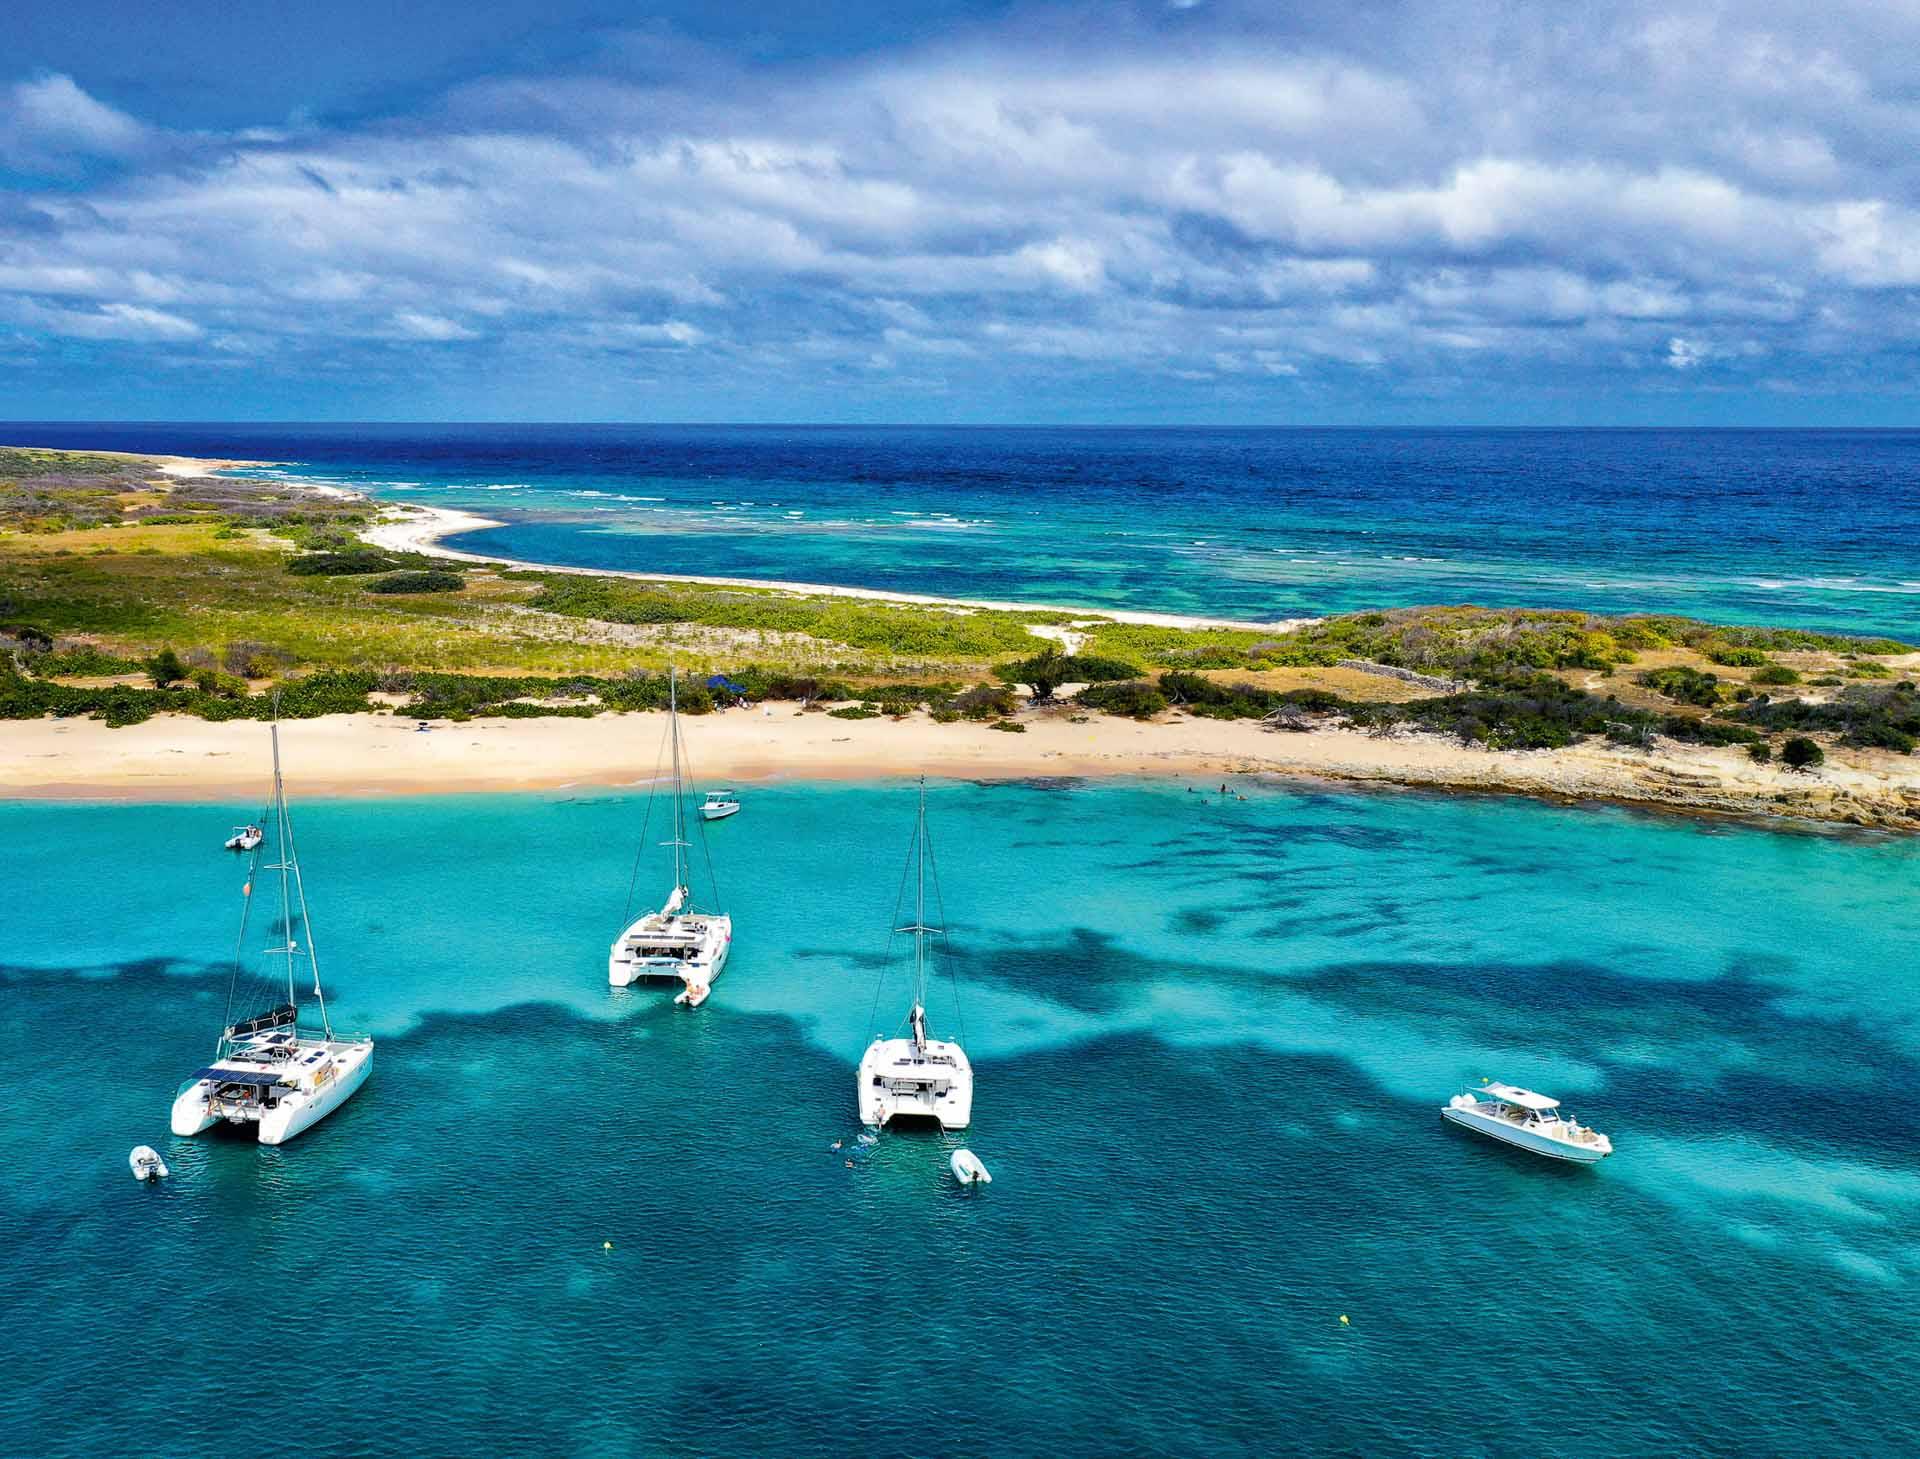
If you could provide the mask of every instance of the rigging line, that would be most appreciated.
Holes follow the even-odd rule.
[[[705,829],[706,820],[702,816],[697,823],[697,831],[701,838],[700,844],[704,859],[714,900],[715,912],[724,914],[724,907],[712,861],[710,840]],[[687,781],[697,789],[698,782],[691,763],[691,756],[686,751],[683,744],[681,755]]]
[[[959,990],[957,971],[947,931],[948,924],[936,861],[929,833],[925,853],[931,875],[940,924],[940,948],[952,990],[957,1034],[963,1046],[966,1038],[964,1019]]]
[[[313,978],[313,992],[320,1011],[323,1034],[330,1043],[333,1036],[322,987],[319,963],[304,886],[304,876],[299,866],[290,815],[285,808],[284,793],[282,797],[283,818],[288,832],[284,860],[292,865],[294,882],[300,907],[302,928],[307,941],[306,952]]]
[[[280,853],[277,864],[280,876],[282,913],[282,921],[285,931],[284,946],[289,1004],[296,1008],[296,1030],[298,1002],[294,984],[294,961],[296,944],[293,932],[290,875],[290,846],[279,750],[277,713],[279,700],[276,693],[274,704],[275,718],[272,725],[273,766],[277,840]]]
[[[263,833],[261,842],[248,853],[246,883],[247,892],[243,897],[242,913],[237,934],[222,1026],[223,1031],[232,1024],[231,1010],[243,964],[245,942],[252,902],[251,889],[259,869],[265,838]],[[268,819],[267,807],[263,807],[260,822],[263,828]]]
[[[649,783],[649,794],[631,873],[628,893],[622,917],[622,935],[632,922],[632,913],[639,872],[648,846],[647,837],[655,797],[658,793],[660,765],[665,753],[664,736],[656,753],[656,760],[652,776]]]
[[[875,980],[875,991],[867,1029],[867,1043],[872,1041],[878,1006],[885,984],[886,973],[892,962],[894,939],[898,934],[900,910],[903,905],[907,882],[914,866],[917,854],[918,824],[916,820],[914,836],[908,856],[903,866],[894,912],[889,922],[889,930],[879,973]]]

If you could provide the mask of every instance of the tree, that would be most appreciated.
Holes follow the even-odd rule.
[[[1824,752],[1818,744],[1806,737],[1796,736],[1787,740],[1782,749],[1782,759],[1790,768],[1800,771],[1808,770],[1823,763],[1825,758]]]
[[[167,646],[145,661],[145,669],[156,687],[164,689],[183,680],[187,674],[187,668],[179,655],[171,646]]]
[[[1032,658],[1000,667],[996,676],[1006,683],[1025,683],[1031,687],[1034,703],[1041,703],[1050,700],[1058,686],[1066,680],[1067,663],[1065,657],[1056,649],[1050,649]]]

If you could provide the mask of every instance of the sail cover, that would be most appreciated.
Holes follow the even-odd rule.
[[[292,1004],[282,1004],[238,1022],[226,1029],[224,1036],[228,1039],[248,1037],[254,1034],[292,1025],[296,1022],[297,1012]]]

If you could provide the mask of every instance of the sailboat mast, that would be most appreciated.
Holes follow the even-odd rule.
[[[673,839],[675,872],[674,885],[676,890],[687,885],[684,857],[685,844],[684,823],[685,810],[682,777],[680,736],[677,715],[677,666],[670,665],[670,732],[673,784]]]
[[[297,1010],[297,998],[294,974],[294,960],[296,949],[293,920],[290,871],[292,856],[282,774],[277,719],[277,715],[271,726],[275,827],[284,937],[283,951],[286,959],[288,1003]]]

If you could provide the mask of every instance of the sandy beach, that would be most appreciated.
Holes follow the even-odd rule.
[[[1551,751],[1493,753],[1430,734],[1382,736],[1338,728],[1298,734],[1265,730],[1257,722],[1186,719],[1157,723],[1038,714],[1016,735],[973,722],[938,724],[929,718],[844,720],[779,705],[714,714],[686,721],[694,768],[704,785],[783,778],[880,778],[918,774],[982,779],[1138,775],[1211,782],[1247,774],[1618,802],[1693,813],[1778,816],[1920,831],[1920,769],[1906,756],[1828,765],[1812,776],[1755,764],[1738,751],[1668,746],[1657,754],[1592,743]],[[532,790],[640,784],[655,774],[664,718],[657,714],[607,714],[596,718],[480,719],[417,731],[413,720],[386,715],[346,715],[288,722],[282,728],[291,784],[305,797]],[[237,800],[258,796],[267,774],[262,725],[161,716],[125,729],[79,719],[14,722],[6,726],[0,795],[29,798]]]
[[[448,537],[506,525],[499,521],[459,510],[412,505],[389,507],[386,517],[360,534],[369,544],[391,551],[405,551],[472,563],[592,577],[610,577],[714,587],[752,588],[931,607],[1070,614],[1096,620],[1187,629],[1216,628],[1280,633],[1319,620],[1312,618],[1260,621],[1064,605],[936,596],[803,582],[562,566],[468,552],[444,545]]]

